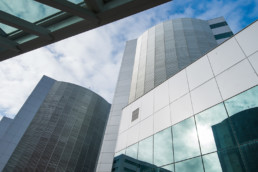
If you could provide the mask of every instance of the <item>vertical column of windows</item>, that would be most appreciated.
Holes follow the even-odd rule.
[[[154,77],[154,86],[156,86],[160,84],[161,83],[166,80],[166,73],[165,56],[165,50],[164,31],[164,27],[162,22],[161,24],[160,24],[156,26],[155,35],[155,60]]]
[[[144,93],[148,92],[149,91],[153,88],[154,88],[154,77],[155,53],[155,27],[152,27],[148,32],[148,37],[147,50],[146,65],[145,72],[145,76]]]
[[[146,31],[142,36],[141,48],[140,53],[139,64],[138,77],[137,75],[136,97],[135,97],[136,99],[144,94],[145,75],[146,61],[147,50],[148,38],[148,31]]]

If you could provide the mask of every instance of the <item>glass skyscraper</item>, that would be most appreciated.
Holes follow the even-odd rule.
[[[258,168],[256,164],[257,158],[257,137],[256,133],[257,119],[256,107],[258,107],[257,90],[258,77],[257,54],[258,48],[256,42],[258,28],[257,22],[242,31],[234,36],[223,17],[206,21],[197,19],[176,19],[164,22],[153,27],[141,35],[138,39],[127,42],[121,67],[115,94],[103,142],[97,172],[122,171],[151,171],[156,170],[163,171],[190,172],[209,171],[213,172],[226,171],[253,171]],[[250,122],[250,127],[245,126]],[[116,157],[113,162],[111,157]]]
[[[6,172],[13,171],[94,171],[99,153],[102,140],[110,108],[110,104],[97,94],[85,88],[69,83],[56,81],[48,77],[44,76],[23,106],[17,115],[10,124],[6,122],[0,123],[3,128],[7,128],[4,134],[2,134],[0,142],[1,146],[1,169]]]

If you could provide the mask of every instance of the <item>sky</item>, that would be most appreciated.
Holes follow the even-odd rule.
[[[145,31],[149,28],[163,21],[175,18],[189,18],[210,19],[223,16],[226,20],[234,33],[236,33],[256,20],[258,16],[258,0],[228,0],[224,1],[220,0],[175,0],[170,2],[134,15],[95,29],[58,42],[15,57],[4,61],[0,62],[0,120],[2,116],[13,118],[17,113],[23,104],[43,75],[46,75],[59,81],[70,82],[90,89],[99,94],[109,102],[112,103],[113,96],[118,76],[120,66],[126,41],[137,38]],[[45,16],[56,11],[55,10],[41,6],[34,1],[28,0],[4,0],[0,2],[0,9],[31,21]],[[38,6],[41,10],[35,10],[35,6]],[[9,30],[4,25],[0,25],[4,29]],[[31,11],[29,16],[28,11]],[[32,16],[36,18],[30,18]]]

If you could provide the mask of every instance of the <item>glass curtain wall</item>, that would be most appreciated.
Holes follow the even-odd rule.
[[[137,167],[139,171],[190,172],[255,172],[258,168],[258,95],[258,85],[223,102],[174,125],[143,140],[127,148],[125,152],[126,156],[133,157],[136,161]],[[141,168],[142,164],[149,166],[149,168]],[[119,154],[124,154],[124,149]]]

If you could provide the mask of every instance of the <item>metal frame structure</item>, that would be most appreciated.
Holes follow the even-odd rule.
[[[7,59],[38,48],[61,40],[75,35],[98,27],[126,17],[172,0],[85,0],[81,3],[75,4],[67,0],[34,0],[36,1],[60,10],[62,11],[34,23],[32,23],[2,11],[0,11],[0,22],[16,28],[19,29],[9,34],[0,34],[0,62]]]

